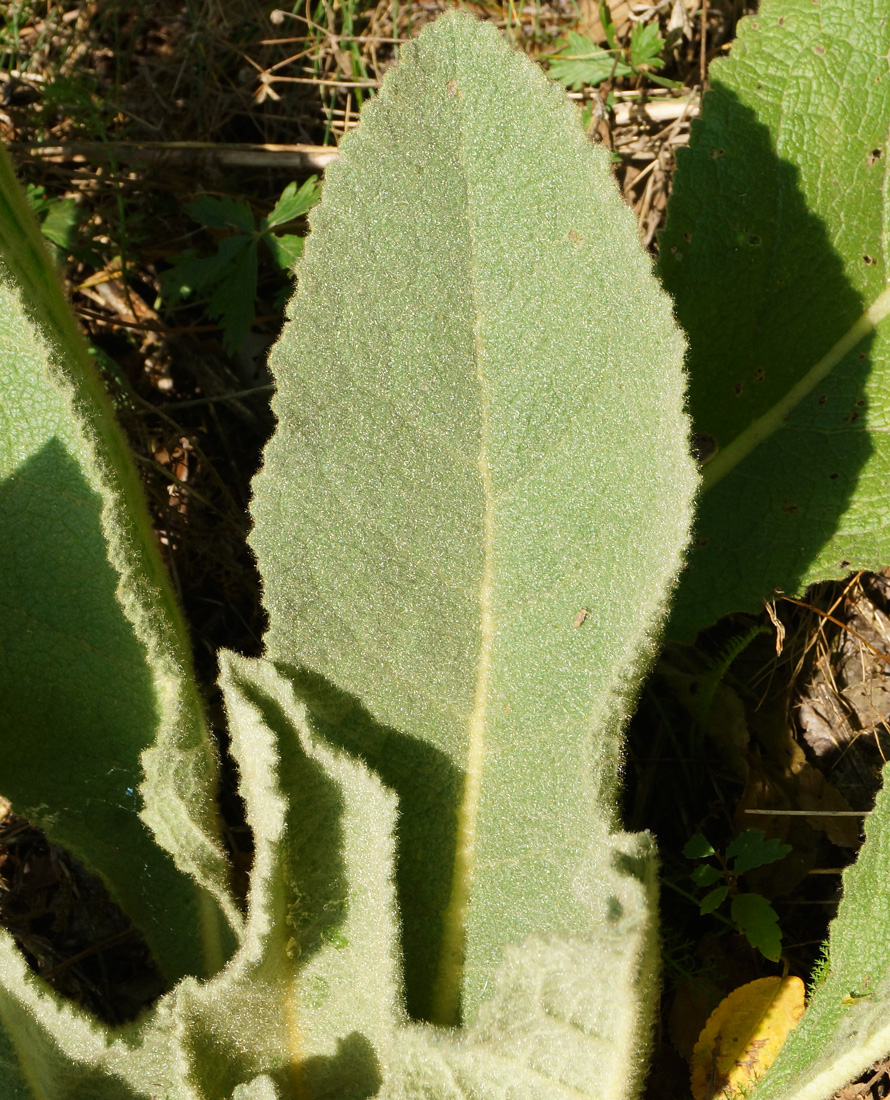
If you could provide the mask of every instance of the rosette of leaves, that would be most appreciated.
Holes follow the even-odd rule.
[[[408,46],[330,173],[299,270],[299,288],[274,359],[279,426],[254,489],[254,538],[270,621],[264,661],[222,655],[222,683],[255,853],[246,919],[180,836],[161,830],[166,792],[138,774],[138,752],[123,778],[106,744],[94,743],[69,793],[55,785],[51,767],[28,768],[31,714],[5,736],[15,742],[51,835],[80,805],[94,813],[127,796],[155,830],[140,837],[174,873],[201,873],[230,921],[235,944],[211,969],[194,967],[136,1023],[112,1030],[54,998],[0,936],[0,1077],[15,1100],[165,1096],[185,1100],[452,1096],[611,1097],[644,1069],[657,967],[652,838],[621,833],[616,806],[620,734],[681,562],[696,479],[683,408],[682,341],[609,173],[608,154],[589,145],[563,92],[488,26],[452,13]],[[55,401],[43,432],[78,477],[136,483],[112,425],[69,445],[104,402],[56,288],[31,222],[26,250],[7,217],[7,273],[23,375]],[[95,488],[86,494],[90,555],[79,559],[80,586],[64,630],[65,664],[77,677],[79,646],[99,636],[83,581],[105,573],[105,617],[122,619],[97,665],[109,670],[129,629],[137,679],[143,615],[168,633],[179,622],[163,591],[141,583],[148,564],[116,548],[116,524],[151,536],[136,489],[116,513]],[[189,681],[186,657],[160,669],[126,729],[135,744],[151,743],[153,708]],[[27,459],[10,444],[5,487],[21,479],[34,509],[61,508],[55,497],[37,498]],[[83,696],[127,701],[131,680],[95,674]],[[191,773],[195,840],[212,792],[212,770]],[[256,229],[232,209],[243,257],[256,245]],[[86,832],[77,851],[112,882],[119,868],[96,861]],[[44,718],[45,758],[70,735]],[[202,726],[193,725],[189,744],[212,762]],[[27,647],[5,692],[27,683]],[[164,893],[170,933],[188,924]],[[62,570],[65,526],[57,555],[29,567]],[[39,646],[44,619],[19,615]],[[43,534],[33,520],[19,534],[39,548]],[[186,784],[171,766],[170,799]],[[31,321],[52,309],[52,328]],[[16,608],[17,581],[3,604]]]

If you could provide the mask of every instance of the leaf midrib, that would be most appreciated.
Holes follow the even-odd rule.
[[[434,1022],[444,1026],[455,1026],[460,1020],[461,995],[466,954],[466,927],[475,862],[476,837],[486,745],[485,738],[489,710],[495,625],[493,605],[495,510],[490,461],[490,439],[491,387],[484,370],[485,346],[481,331],[482,313],[478,298],[478,246],[475,240],[462,120],[459,124],[459,154],[466,196],[469,281],[473,312],[474,355],[479,395],[480,427],[477,463],[483,499],[483,561],[479,587],[479,645],[473,708],[467,720],[467,754],[464,790],[457,814],[455,854],[449,901],[445,911],[438,969],[433,989],[431,1017]]]
[[[761,416],[757,418],[704,466],[702,473],[702,492],[706,492],[717,484],[763,442],[777,431],[801,402],[820,382],[824,380],[846,355],[877,327],[880,322],[890,314],[890,286],[889,284],[848,330],[832,347],[786,394]]]

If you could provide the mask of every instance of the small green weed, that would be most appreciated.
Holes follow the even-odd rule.
[[[655,84],[670,88],[681,87],[679,83],[655,75],[654,70],[663,68],[665,63],[661,56],[665,43],[657,23],[635,23],[626,45],[621,45],[607,7],[600,3],[600,19],[606,34],[609,49],[603,48],[587,36],[572,30],[549,60],[550,75],[570,89],[578,91],[585,87],[594,87],[606,80],[628,76],[644,76]]]
[[[280,270],[290,271],[303,250],[303,237],[293,234],[275,234],[275,230],[308,213],[320,197],[320,183],[313,175],[300,188],[293,182],[286,187],[272,211],[257,222],[252,208],[246,201],[229,196],[215,197],[203,195],[185,206],[186,211],[205,228],[222,232],[215,253],[200,257],[192,248],[173,258],[170,268],[160,276],[163,296],[171,301],[180,301],[195,293],[206,296],[208,313],[222,326],[224,346],[229,353],[236,351],[248,333],[253,319],[257,290],[258,248],[262,241]]]
[[[830,971],[830,953],[827,939],[820,947],[820,955],[814,966],[811,974],[807,991],[807,1000],[811,1000],[817,989],[827,977]]]
[[[781,932],[778,925],[778,916],[765,897],[757,893],[738,891],[738,878],[749,871],[784,858],[791,850],[791,846],[774,839],[766,839],[763,830],[751,829],[743,832],[730,843],[721,856],[702,833],[695,834],[683,847],[683,854],[687,859],[702,860],[714,857],[720,865],[702,863],[694,869],[690,877],[698,888],[714,887],[700,900],[700,914],[705,915],[715,912],[731,896],[730,913],[732,921],[754,947],[769,960],[777,962],[781,953]]]
[[[50,251],[57,264],[61,264],[70,252],[75,238],[78,225],[78,212],[76,200],[72,197],[58,198],[48,196],[44,187],[31,184],[26,184],[26,195],[39,221],[41,230],[49,245]]]

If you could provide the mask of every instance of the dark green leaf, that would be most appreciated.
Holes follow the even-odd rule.
[[[780,860],[791,851],[791,846],[773,838],[765,840],[765,833],[758,829],[750,829],[738,835],[726,849],[726,859],[734,859],[733,874],[740,875],[758,867]]]
[[[185,210],[197,221],[209,228],[231,228],[250,234],[255,233],[255,220],[252,210],[246,202],[227,195],[218,198],[207,195],[201,195],[192,202],[185,204]]]
[[[713,847],[703,834],[697,833],[688,840],[684,846],[682,853],[687,859],[698,859],[710,857],[716,853]]]
[[[221,242],[220,255],[226,253],[226,264],[224,272],[210,298],[208,308],[211,316],[219,320],[223,330],[224,345],[230,354],[237,350],[248,333],[254,316],[257,281],[257,241],[238,236]]]
[[[733,900],[731,906],[731,916],[751,945],[761,952],[767,959],[775,962],[780,958],[782,937],[778,924],[778,916],[764,896],[754,893],[738,894]]]
[[[709,864],[703,864],[695,868],[691,875],[693,882],[700,887],[704,887],[712,885],[723,877],[723,873],[720,869]]]
[[[716,888],[705,896],[700,905],[700,914],[705,915],[709,914],[717,909],[723,902],[726,898],[729,892],[729,887],[725,885]]]

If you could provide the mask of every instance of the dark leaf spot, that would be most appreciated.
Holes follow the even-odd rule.
[[[826,404],[827,399],[827,395],[822,393],[817,399],[817,404],[822,405]]]
[[[753,378],[755,382],[763,381],[765,378],[765,373],[762,368],[758,368],[754,371]]]
[[[864,254],[862,258],[864,262],[867,266],[874,266],[877,264],[877,260],[869,254]]]
[[[783,501],[782,509],[785,514],[792,514],[796,512],[798,508],[798,506],[787,501]]]
[[[814,52],[819,55],[825,55],[826,51],[825,47],[817,44],[814,48]]]
[[[733,387],[733,392],[739,397],[743,392],[744,387],[742,382],[736,382]]]
[[[839,474],[835,472],[829,475],[829,480],[834,480],[838,479],[839,475]]]

